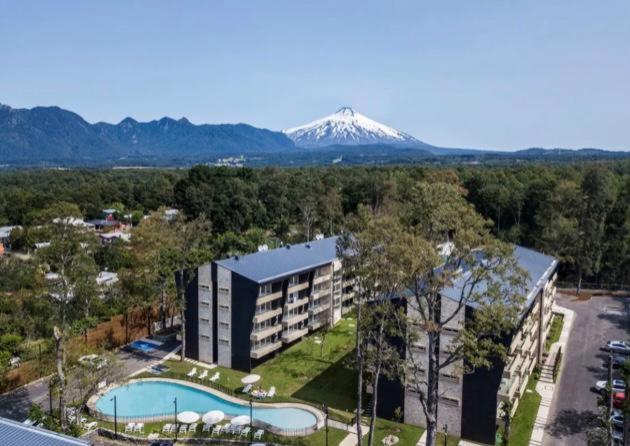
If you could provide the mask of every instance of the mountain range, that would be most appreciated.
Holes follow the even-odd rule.
[[[438,158],[435,162],[443,162],[446,157],[453,162],[494,159],[571,159],[575,158],[630,157],[630,152],[612,152],[596,149],[571,150],[534,148],[513,152],[438,147],[426,143],[408,134],[373,120],[349,107],[343,107],[335,113],[307,124],[279,132],[255,127],[247,124],[193,124],[185,118],[177,120],[167,117],[147,122],[139,122],[131,118],[126,118],[116,124],[100,122],[91,124],[77,114],[55,106],[20,109],[0,104],[0,165],[65,165],[69,166],[112,165],[184,165],[201,162],[215,162],[226,157],[244,155],[260,164],[287,164],[291,165],[320,164],[350,160],[354,163],[414,162]]]

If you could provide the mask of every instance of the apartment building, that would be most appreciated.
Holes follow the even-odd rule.
[[[517,246],[514,253],[519,265],[528,275],[525,292],[526,298],[518,328],[502,340],[510,353],[506,361],[494,361],[493,368],[477,368],[471,373],[464,373],[465,365],[461,360],[441,370],[439,384],[439,394],[438,429],[464,439],[485,444],[494,444],[497,427],[503,422],[502,411],[504,402],[509,401],[514,412],[525,390],[530,375],[536,365],[542,362],[544,350],[544,343],[551,325],[552,310],[556,289],[555,284],[557,263],[556,259],[533,250]],[[379,416],[388,418],[393,416],[397,409],[403,414],[405,423],[425,426],[425,419],[412,376],[419,377],[420,385],[428,367],[427,336],[420,333],[412,346],[399,345],[406,361],[413,353],[416,373],[411,373],[403,380],[381,380],[379,387],[379,403],[377,409]],[[441,335],[441,350],[445,351],[452,339],[474,315],[476,304],[471,304],[458,312],[455,317],[446,324]],[[456,286],[442,292],[442,314],[451,314],[456,311],[461,289]],[[401,297],[396,303],[404,307],[411,320],[416,320],[413,307]],[[409,326],[417,334],[421,328]]]
[[[337,258],[337,236],[269,250],[263,247],[253,254],[232,257],[200,266],[186,293],[187,303],[186,357],[248,372],[257,365],[308,334],[322,327],[335,324],[353,306],[354,294],[351,282],[343,279],[341,263]]]

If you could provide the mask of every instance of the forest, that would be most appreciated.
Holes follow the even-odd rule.
[[[355,213],[359,204],[367,205],[375,214],[388,212],[407,201],[410,188],[420,181],[454,183],[467,191],[467,199],[480,214],[492,222],[493,233],[501,239],[553,254],[562,260],[562,280],[569,282],[585,281],[612,286],[626,285],[630,271],[630,161],[603,163],[556,165],[531,164],[521,167],[462,166],[457,168],[415,167],[266,168],[260,169],[196,166],[190,169],[104,170],[39,170],[4,172],[0,175],[0,225],[21,225],[24,229],[15,237],[13,248],[28,249],[46,236],[38,233],[42,224],[62,215],[77,215],[87,219],[100,217],[102,208],[112,207],[131,214],[135,223],[144,215],[162,206],[180,208],[189,219],[204,214],[211,222],[212,230],[207,234],[215,256],[251,251],[261,241],[300,241],[318,232],[326,234],[338,233],[348,215]],[[101,257],[103,262],[112,261],[110,255]]]

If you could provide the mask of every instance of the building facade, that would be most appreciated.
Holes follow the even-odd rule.
[[[344,279],[340,260],[337,259],[336,236],[295,245],[289,245],[271,250],[262,249],[252,254],[234,257],[200,266],[187,291],[186,329],[186,357],[248,372],[257,365],[311,332],[338,322],[354,303],[354,292],[351,282]]]
[[[509,401],[514,412],[524,392],[529,378],[535,366],[543,361],[544,344],[551,325],[552,310],[556,289],[555,285],[557,262],[554,258],[529,249],[516,246],[514,253],[520,267],[527,272],[526,299],[518,327],[513,333],[500,340],[507,347],[509,354],[506,361],[495,360],[492,367],[476,369],[471,373],[463,373],[468,369],[462,361],[456,362],[441,370],[438,385],[439,392],[438,429],[464,439],[485,444],[495,444],[496,429],[502,422],[502,410],[504,402]],[[401,352],[407,361],[413,356],[415,366],[403,382],[399,380],[391,381],[383,379],[379,385],[379,404],[376,411],[383,417],[391,417],[398,411],[403,414],[404,422],[425,427],[425,419],[414,379],[419,380],[421,389],[428,369],[428,338],[419,327],[410,326],[406,327],[416,334],[414,343],[408,346],[400,345]],[[460,310],[442,329],[440,341],[441,351],[446,351],[452,339],[474,316],[475,306],[469,305]],[[442,314],[452,314],[456,309],[460,290],[452,289],[442,293]],[[410,320],[419,320],[414,314],[414,307],[403,299],[399,299],[397,304],[403,306]]]

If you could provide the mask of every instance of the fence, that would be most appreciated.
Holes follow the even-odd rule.
[[[581,289],[588,290],[602,290],[625,291],[630,291],[630,283],[617,283],[595,282],[589,282],[583,281],[581,284]],[[557,288],[568,289],[577,289],[577,282],[569,281],[557,281],[556,284]]]

